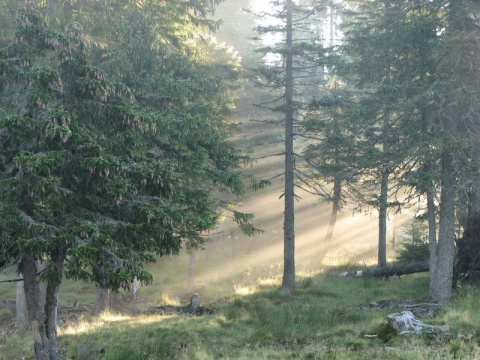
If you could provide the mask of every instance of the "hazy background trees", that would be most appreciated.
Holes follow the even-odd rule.
[[[309,191],[333,202],[331,225],[342,201],[341,180],[345,179],[353,196],[348,199],[356,209],[372,208],[378,210],[378,267],[387,266],[387,223],[389,217],[417,206],[416,219],[428,219],[430,232],[431,295],[434,300],[443,301],[449,298],[452,280],[456,218],[455,214],[461,212],[460,199],[474,202],[477,159],[467,153],[479,142],[475,132],[476,117],[475,100],[479,90],[467,79],[476,79],[476,66],[466,54],[476,54],[476,25],[474,15],[478,10],[474,2],[451,3],[440,1],[396,1],[345,1],[340,6],[344,15],[333,22],[334,26],[342,22],[343,37],[337,44],[323,35],[329,32],[325,25],[333,26],[327,17],[337,10],[333,4],[319,1],[308,4],[301,21],[292,23],[294,43],[292,52],[294,59],[294,105],[296,120],[302,127],[296,127],[296,134],[309,140],[295,145],[295,154],[300,154],[303,147],[305,164],[298,180]],[[261,34],[281,34],[277,42],[266,43],[260,50],[265,56],[262,70],[266,85],[273,89],[285,88],[285,92],[275,92],[268,104],[275,111],[286,111],[287,87],[288,45],[282,53],[282,45],[288,37],[287,16],[282,11],[287,2],[272,2],[280,11],[276,21],[258,28]],[[305,35],[306,29],[318,34],[316,55],[312,56],[306,41],[316,36]],[[308,75],[301,65],[314,58]],[[326,192],[323,186],[329,181],[333,184]],[[295,2],[293,8],[298,11],[303,4]],[[300,103],[301,99],[314,99],[309,103]],[[326,240],[330,237],[332,224],[326,234]],[[316,27],[311,24],[324,24]]]
[[[129,258],[136,250],[120,240],[132,235],[109,221],[98,225],[97,214],[117,220],[128,214],[137,227],[134,238],[144,230],[153,237],[165,230],[173,240],[160,250],[161,256],[187,248],[191,253],[210,238],[208,261],[222,256],[224,262],[233,265],[290,263],[289,275],[310,263],[316,269],[341,253],[350,260],[371,256],[357,252],[375,250],[377,266],[383,267],[393,257],[387,243],[393,217],[425,220],[429,224],[431,295],[434,300],[447,301],[453,280],[455,240],[465,266],[456,266],[460,274],[476,271],[475,260],[464,255],[475,249],[478,212],[478,80],[477,2],[464,0],[458,2],[410,0],[400,1],[303,1],[248,2],[125,2],[70,2],[61,6],[49,0],[39,9],[51,32],[38,31],[47,43],[21,48],[22,38],[2,52],[1,168],[2,191],[1,266],[21,258],[18,227],[27,245],[46,231],[28,219],[3,215],[21,204],[38,209],[28,216],[36,222],[54,219],[68,238],[77,239],[67,229],[80,229],[80,243],[99,242],[100,247]],[[149,251],[125,273],[119,272],[105,283],[110,261],[95,247],[82,246],[82,254],[69,249],[71,276],[99,281],[104,288],[132,280],[143,260],[152,260],[155,250],[144,244]],[[85,73],[71,72],[59,85],[63,67],[72,59],[58,57],[56,45],[68,41],[60,31],[66,27],[74,34],[86,34],[81,46],[89,49],[81,61]],[[253,165],[245,173],[272,180],[272,187],[262,194],[245,192],[239,164]],[[10,21],[18,4],[1,0],[2,48],[14,38]],[[258,214],[258,227],[266,231],[250,239],[222,219],[229,216],[249,234],[257,233],[250,223],[252,212]],[[85,220],[71,224],[61,216],[88,205],[96,209],[74,216]],[[112,88],[125,90],[122,100],[109,96]],[[283,242],[296,247],[283,260]],[[72,183],[81,200],[69,203]],[[83,127],[67,123],[76,116],[86,120]],[[37,164],[40,173],[28,174],[31,162]],[[41,148],[55,139],[60,141],[54,149]],[[249,178],[252,190],[265,185]],[[291,28],[287,27],[287,9],[292,10]],[[293,127],[286,136],[285,117]],[[294,174],[297,188],[293,192],[293,178],[283,176]],[[296,288],[292,276],[287,289]],[[284,214],[283,200],[290,201]],[[230,116],[237,124],[236,128],[227,120]],[[70,159],[84,158],[68,166]],[[96,271],[84,271],[84,263]],[[126,122],[117,125],[117,115]],[[126,155],[125,165],[117,158]],[[53,125],[42,127],[49,118]],[[288,32],[292,42],[286,43]]]

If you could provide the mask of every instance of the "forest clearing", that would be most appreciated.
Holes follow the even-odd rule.
[[[408,275],[396,279],[338,277],[339,271],[358,268],[359,264],[336,267],[322,273],[300,273],[298,290],[293,297],[280,290],[281,275],[261,267],[247,269],[236,277],[224,282],[207,284],[199,290],[202,306],[213,311],[201,315],[173,314],[158,315],[135,313],[128,306],[114,309],[97,317],[93,315],[95,294],[94,288],[88,285],[68,282],[60,295],[59,322],[59,345],[66,359],[96,360],[173,359],[409,359],[413,360],[450,359],[477,359],[480,354],[478,300],[480,289],[476,286],[465,286],[455,292],[451,304],[429,307],[421,304],[432,305],[428,299],[428,273]],[[141,288],[137,299],[124,302],[138,310],[154,307],[178,307],[188,303],[189,295],[184,293],[184,287],[170,282],[171,276],[176,276],[187,263],[186,257],[181,265],[167,264],[168,271],[155,274],[161,285]],[[34,359],[30,331],[18,331],[14,326],[14,313],[3,306],[5,299],[2,295],[0,315],[0,360]],[[413,311],[420,320],[431,325],[450,325],[450,333],[397,334],[388,323],[387,315],[408,309]],[[13,302],[14,290],[6,291],[7,284],[0,284],[1,291]],[[72,307],[75,301],[79,301],[79,308]]]
[[[26,1],[0,0],[0,354],[6,359],[203,359],[218,358],[419,359],[478,358],[479,330],[477,306],[480,265],[480,2],[476,0],[187,0]]]

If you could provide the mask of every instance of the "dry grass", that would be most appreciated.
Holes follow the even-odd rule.
[[[192,359],[418,359],[479,359],[480,317],[478,310],[479,288],[472,286],[463,288],[456,292],[451,305],[443,308],[436,318],[421,319],[428,323],[452,325],[452,335],[441,337],[424,336],[408,337],[386,335],[386,315],[396,309],[360,309],[357,305],[388,299],[422,299],[428,296],[428,274],[404,276],[401,280],[391,282],[372,278],[340,278],[336,275],[340,270],[353,268],[360,265],[338,264],[334,272],[304,272],[298,274],[297,292],[293,297],[278,291],[281,277],[276,266],[247,266],[235,275],[223,281],[206,284],[201,290],[202,303],[216,309],[215,314],[202,316],[175,316],[144,315],[132,316],[119,313],[106,313],[96,319],[89,311],[76,320],[71,320],[59,329],[60,345],[66,358],[79,360]],[[135,306],[184,305],[189,299],[182,286],[172,280],[180,265],[173,263],[153,274],[159,280],[156,287],[142,289]],[[33,359],[30,333],[1,328],[0,333],[0,359]],[[67,282],[62,290],[69,292],[68,303],[77,297],[84,303],[92,302],[95,289],[89,285]],[[367,333],[378,337],[364,337]]]

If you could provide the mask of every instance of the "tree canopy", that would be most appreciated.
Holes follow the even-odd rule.
[[[220,191],[240,195],[244,189],[244,179],[239,166],[248,159],[228,141],[229,128],[227,120],[233,102],[228,88],[241,75],[238,60],[226,49],[207,39],[186,39],[184,45],[160,47],[158,38],[153,36],[155,20],[133,10],[129,15],[137,19],[132,22],[120,22],[117,40],[105,50],[90,46],[80,25],[72,22],[63,33],[54,30],[31,2],[17,13],[15,35],[12,42],[0,51],[0,146],[1,266],[16,264],[24,276],[30,321],[37,321],[34,330],[37,358],[57,358],[54,316],[58,289],[62,276],[93,281],[102,287],[116,289],[137,278],[147,283],[153,280],[142,266],[160,256],[178,253],[182,246],[195,247],[203,243],[205,234],[215,227],[223,209],[232,210],[234,218],[247,233],[258,231],[249,223],[253,216],[234,211],[227,202],[218,200],[216,196]],[[39,305],[37,276],[48,282],[47,305],[43,310]],[[39,274],[35,261],[46,262],[47,268]],[[128,38],[137,27],[140,37]],[[171,26],[180,25],[177,19],[172,19]]]

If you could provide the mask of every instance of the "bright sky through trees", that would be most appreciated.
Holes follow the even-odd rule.
[[[335,46],[339,45],[343,37],[343,34],[339,28],[342,20],[337,9],[329,6],[326,11],[326,16],[323,18],[321,28],[322,39],[321,39],[325,46]],[[279,7],[272,4],[271,0],[250,0],[250,8],[253,13],[257,15],[256,22],[256,26],[281,26],[281,19],[278,18],[271,15],[278,11]],[[279,31],[280,32],[269,32],[262,35],[262,39],[263,45],[267,46],[275,44],[281,41],[284,37],[283,33]],[[265,60],[267,64],[273,64],[273,63],[281,60],[280,54],[270,54],[265,55]],[[296,5],[301,5],[302,1],[298,0],[292,2]],[[312,24],[311,27],[313,31],[319,33],[313,28],[317,25]]]

